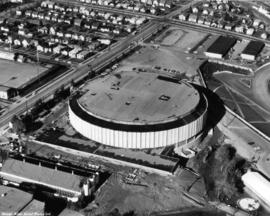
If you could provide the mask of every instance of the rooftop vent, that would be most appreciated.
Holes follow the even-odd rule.
[[[169,96],[165,95],[161,95],[159,98],[159,100],[167,101],[171,98]]]
[[[113,86],[112,84],[111,89],[115,90],[119,90],[119,87],[114,85]]]

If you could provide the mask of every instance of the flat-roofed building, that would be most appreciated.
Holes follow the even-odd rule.
[[[245,48],[241,54],[241,58],[247,60],[254,61],[256,58],[260,53],[264,47],[266,45],[263,42],[259,41],[253,41],[249,42],[247,46]]]
[[[207,57],[214,58],[222,59],[229,51],[235,44],[236,43],[236,39],[232,37],[229,37],[221,36],[217,38],[208,49],[204,52]]]
[[[2,166],[0,173],[0,175],[3,179],[16,185],[19,185],[24,182],[33,184],[47,188],[53,189],[54,194],[75,202],[77,201],[79,197],[83,194],[82,185],[87,184],[90,190],[91,190],[89,186],[90,182],[90,177],[81,176],[70,172],[59,170],[56,166],[52,166],[51,164],[34,163],[27,162],[24,160],[11,159],[11,158],[5,161]],[[91,185],[94,186],[94,184]]]
[[[0,97],[1,99],[5,99],[7,100],[16,95],[16,91],[13,89],[12,88],[0,85]]]
[[[7,213],[5,214],[10,215],[25,215],[30,214],[34,212],[38,215],[43,215],[44,213],[44,209],[45,205],[44,203],[37,200],[33,199],[33,195],[31,194],[15,188],[13,187],[9,187],[1,185],[0,188],[0,210],[1,214]]]

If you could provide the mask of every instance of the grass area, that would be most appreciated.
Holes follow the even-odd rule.
[[[182,49],[186,49],[190,48],[191,49],[200,41],[208,34],[200,32],[192,31],[187,31],[185,35],[173,45],[175,46]]]

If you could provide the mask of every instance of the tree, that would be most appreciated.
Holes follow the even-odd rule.
[[[134,211],[131,211],[124,213],[123,216],[136,216],[136,213]]]
[[[108,212],[108,216],[121,216],[120,211],[119,213],[119,209],[115,208],[109,213]]]
[[[209,199],[213,200],[217,199],[228,204],[233,204],[240,196],[243,191],[243,183],[241,177],[246,171],[249,165],[246,160],[237,155],[234,147],[228,144],[224,144],[220,146],[218,145],[212,146],[212,150],[209,149],[209,147],[204,148],[193,160],[192,158],[192,163],[189,162],[190,167],[196,170],[201,175],[204,180],[205,185],[207,194]]]
[[[14,115],[11,120],[12,126],[15,133],[20,136],[22,133],[26,131],[26,127],[22,120],[15,115]]]

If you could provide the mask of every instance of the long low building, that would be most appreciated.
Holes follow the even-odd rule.
[[[257,172],[247,171],[249,172],[245,173],[242,177],[242,180],[245,186],[261,199],[269,208],[270,206],[270,182],[260,174]]]
[[[154,148],[162,147],[172,145],[181,145],[189,142],[195,139],[203,130],[207,114],[208,103],[206,97],[192,86],[191,84],[153,73],[144,72],[140,73],[132,72],[122,72],[93,80],[87,87],[88,92],[81,97],[71,99],[69,105],[69,114],[70,122],[74,129],[86,137],[92,140],[105,145],[121,148],[131,148],[135,149]]]
[[[245,48],[241,54],[241,58],[246,60],[253,61],[256,59],[256,58],[260,53],[264,47],[266,45],[263,42],[259,41],[252,41],[250,42],[249,42],[247,46]]]
[[[204,52],[207,57],[214,58],[222,59],[229,51],[235,44],[237,40],[235,38],[231,37],[220,36],[212,43],[208,49]]]
[[[58,170],[56,166],[49,166],[41,163],[37,164],[28,162],[24,160],[19,160],[10,158],[4,162],[0,171],[0,176],[6,181],[12,184],[19,185],[22,183],[29,183],[33,184],[53,190],[54,194],[68,199],[76,202],[80,196],[84,193],[82,185],[86,184],[90,189],[89,182],[86,177],[70,173],[62,170]],[[90,191],[86,191],[87,194]]]

